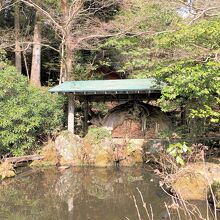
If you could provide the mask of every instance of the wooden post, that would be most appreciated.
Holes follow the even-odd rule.
[[[88,100],[85,100],[84,103],[83,108],[84,114],[83,127],[83,131],[84,137],[87,133],[88,131]]]
[[[69,97],[68,104],[68,131],[74,134],[74,114],[75,110],[74,103],[74,96],[73,94],[69,94],[68,97]]]

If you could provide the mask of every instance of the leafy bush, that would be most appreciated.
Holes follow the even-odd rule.
[[[0,142],[0,152],[3,154],[9,153],[13,155],[21,155],[31,150],[34,146],[38,145],[43,138],[53,133],[61,124],[63,117],[63,112],[62,107],[63,103],[62,98],[58,97],[59,96],[49,94],[45,89],[36,88],[29,86],[25,77],[15,71],[15,67],[7,66],[0,70]]]
[[[171,65],[158,71],[157,74],[158,78],[159,78],[167,83],[167,86],[162,90],[161,106],[163,110],[168,111],[184,104],[189,110],[189,116],[192,118],[208,118],[212,122],[218,123],[220,118],[219,108],[220,98],[219,100],[220,88],[219,78],[220,76],[220,64],[217,62],[210,61],[206,63],[200,64],[193,62],[180,62],[180,63]]]
[[[110,133],[106,128],[100,127],[94,128],[96,127],[93,127],[89,129],[88,133],[85,138],[91,141],[95,144],[99,144],[101,141],[102,140],[106,138],[111,138],[111,134]]]
[[[167,149],[167,153],[171,155],[171,156],[175,158],[177,164],[180,164],[182,167],[185,163],[184,158],[184,154],[191,153],[192,151],[191,147],[188,147],[185,142],[183,143],[181,143],[169,144],[169,147]]]

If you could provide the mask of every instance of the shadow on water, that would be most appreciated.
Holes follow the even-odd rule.
[[[154,212],[154,219],[158,220],[165,219],[166,211],[163,204],[171,199],[161,191],[158,185],[158,181],[153,174],[147,171],[144,167],[115,169],[113,168],[81,168],[73,167],[61,172],[54,168],[40,169],[33,170],[24,172],[19,176],[13,179],[2,182],[0,186],[0,219],[33,220],[57,220],[55,219],[64,220],[122,220],[127,218],[131,220],[136,220],[138,218],[133,199],[133,195],[135,196],[142,216],[145,216],[142,207],[142,203],[136,188],[139,188],[143,195],[145,202],[152,205]]]

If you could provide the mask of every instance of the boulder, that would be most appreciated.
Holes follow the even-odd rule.
[[[105,167],[114,165],[118,164],[122,166],[131,166],[137,163],[143,163],[143,154],[142,147],[144,140],[142,139],[131,139],[129,140],[112,138],[110,132],[105,128],[100,127],[98,128],[90,128],[88,133],[84,139],[84,145],[82,155],[84,155],[82,161],[83,159],[83,164],[92,165],[100,167]]]
[[[63,157],[61,158],[66,161],[69,161],[78,160],[79,157],[83,146],[83,142],[81,138],[77,135],[75,135],[67,131],[64,131],[56,138],[55,143],[55,147],[59,155]]]
[[[143,153],[142,146],[143,148],[144,139],[131,139],[127,140],[123,139],[113,139],[114,144],[115,142],[115,147],[113,152],[114,160],[114,161],[119,163],[120,166],[132,166],[139,163],[143,163]]]
[[[188,200],[206,200],[208,191],[209,191],[211,185],[218,179],[220,179],[220,165],[218,164],[203,162],[199,162],[197,163],[189,164],[186,166],[182,168],[175,174],[170,177],[172,181],[171,185],[175,192],[182,198]]]
[[[190,175],[189,173],[186,173],[181,176],[174,182],[172,186],[175,192],[182,198],[186,200],[205,200],[206,198],[208,187],[205,177],[200,174],[196,173]]]
[[[103,150],[98,152],[97,153],[95,157],[95,164],[93,164],[97,167],[104,167],[113,165],[112,156],[112,154],[110,152]]]
[[[117,164],[124,166],[131,166],[143,162],[143,154],[142,147],[145,139],[132,139],[128,140],[124,139],[116,139],[112,138],[110,132],[106,128],[100,127],[90,127],[87,135],[82,139],[78,136],[73,134],[66,131],[61,133],[55,140],[55,149],[59,156],[59,164],[64,165],[70,164],[75,165],[87,165],[91,166],[104,167],[113,166]]]
[[[90,128],[87,135],[85,136],[84,141],[83,140],[84,144],[82,155],[83,155],[82,161],[83,159],[83,164],[89,165],[93,165],[97,166],[102,167],[110,166],[114,164],[112,153],[114,148],[114,144],[110,135],[109,131],[104,128],[100,127],[102,128]]]

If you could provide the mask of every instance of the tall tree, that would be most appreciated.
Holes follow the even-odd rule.
[[[72,69],[74,54],[78,49],[87,48],[91,48],[95,43],[96,45],[98,39],[103,38],[110,35],[106,22],[103,18],[108,10],[116,11],[115,6],[121,1],[117,0],[86,0],[88,1],[78,0],[71,1],[65,0],[44,1],[32,0],[19,0],[24,3],[36,9],[52,28],[60,39],[60,56],[61,60],[60,77],[60,82],[71,79],[70,78],[72,74],[73,67]],[[102,17],[102,11],[104,12]]]
[[[15,34],[15,63],[16,69],[19,73],[20,72],[22,71],[21,62],[21,55],[20,38],[20,14],[19,16],[20,10],[19,3],[18,3],[14,5],[14,18]]]
[[[73,67],[73,53],[71,49],[72,40],[71,39],[71,28],[72,20],[70,16],[69,18],[69,8],[68,10],[69,5],[68,0],[61,0],[62,22],[62,32],[63,32],[61,48],[61,58],[60,83],[63,81],[68,80],[72,71]],[[78,7],[81,7],[81,0],[75,2],[78,3],[79,6]],[[76,8],[77,11],[77,5],[74,5]]]
[[[41,86],[41,76],[40,78],[41,70],[41,29],[40,25],[38,12],[36,12],[35,24],[34,27],[33,44],[32,61],[31,74],[30,79],[30,83],[33,85],[37,86]]]

